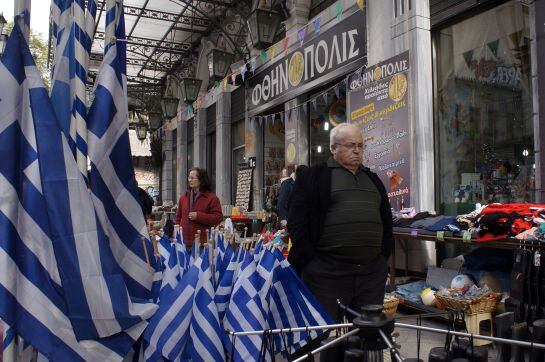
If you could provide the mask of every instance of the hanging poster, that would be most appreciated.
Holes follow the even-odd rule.
[[[379,176],[386,188],[390,201],[391,207],[397,210],[410,206],[410,150],[408,97],[409,85],[408,73],[409,67],[409,52],[405,52],[386,61],[370,67],[359,75],[349,79],[351,89],[348,93],[348,111],[349,121],[361,128],[366,146],[364,154],[364,165],[368,167]]]

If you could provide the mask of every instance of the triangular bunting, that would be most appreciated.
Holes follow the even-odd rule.
[[[255,73],[256,63],[256,57],[252,57],[250,61],[251,71],[253,75]]]
[[[466,64],[469,69],[473,58],[473,50],[469,50],[469,51],[463,53],[463,56]]]
[[[487,44],[488,48],[490,49],[494,56],[495,57],[497,58],[499,42],[499,39],[496,40],[491,42]]]
[[[298,30],[298,39],[301,47],[303,44],[305,39],[306,33],[306,25],[304,26]]]
[[[314,111],[317,111],[317,98],[313,98],[311,101]]]
[[[271,60],[274,59],[274,58],[276,54],[276,44],[273,44],[270,48],[271,56]]]
[[[335,96],[336,94],[337,99],[340,99],[340,87],[338,83],[334,88]]]
[[[343,4],[342,0],[339,0],[333,4],[333,8],[335,16],[336,16],[339,21],[342,19],[343,8]]]
[[[261,60],[262,63],[266,63],[267,59],[267,51],[264,49],[262,49],[260,54]]]
[[[237,74],[234,70],[231,75],[232,84],[235,85],[236,83],[236,78]]]
[[[364,0],[357,0],[357,3],[359,7],[360,11],[363,11],[364,5]]]
[[[318,36],[320,32],[321,22],[321,17],[317,17],[313,22],[313,27],[315,35]]]
[[[242,67],[241,65],[240,72],[242,79],[243,83],[245,80],[246,69],[246,65],[245,63]]]
[[[276,115],[274,112],[271,116],[272,125],[273,124],[275,123],[275,119]]]
[[[287,35],[283,40],[283,50],[285,54],[287,54],[289,45],[289,38]]]

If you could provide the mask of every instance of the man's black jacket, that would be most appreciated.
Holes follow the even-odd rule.
[[[331,189],[331,169],[325,163],[302,170],[298,173],[292,195],[288,218],[288,230],[291,237],[292,245],[288,260],[300,275],[306,264],[312,260],[316,252],[316,246],[322,233],[329,202]],[[363,171],[368,175],[379,191],[382,200],[380,209],[383,226],[383,237],[381,254],[388,260],[394,243],[392,231],[392,214],[385,188],[376,174],[364,166]]]

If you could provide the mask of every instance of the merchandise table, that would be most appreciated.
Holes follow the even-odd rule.
[[[393,234],[395,242],[400,246],[404,254],[404,263],[405,275],[408,276],[409,272],[408,268],[409,256],[409,243],[416,240],[425,241],[430,241],[436,243],[436,251],[437,249],[437,243],[454,244],[469,246],[476,246],[511,250],[515,250],[521,248],[526,248],[534,250],[545,251],[545,244],[528,242],[512,238],[498,240],[494,241],[478,242],[476,239],[455,235],[451,232],[434,232],[418,229],[394,227]],[[394,245],[391,255],[390,262],[390,285],[395,289],[396,273],[396,249]]]

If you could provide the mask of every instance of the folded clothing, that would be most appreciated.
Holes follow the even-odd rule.
[[[394,219],[393,226],[400,227],[407,227],[414,222],[422,219],[427,218],[430,216],[429,212],[422,212],[418,213],[413,217],[409,219],[404,218],[400,218],[395,220]]]
[[[434,232],[446,230],[455,232],[460,230],[459,226],[456,221],[456,217],[452,216],[436,216],[434,217],[430,217],[418,220],[410,224],[410,227],[416,229],[423,229]]]
[[[416,303],[423,303],[420,296],[423,290],[427,288],[425,280],[420,280],[413,282],[396,286],[396,290],[395,293],[399,295],[404,299]]]

